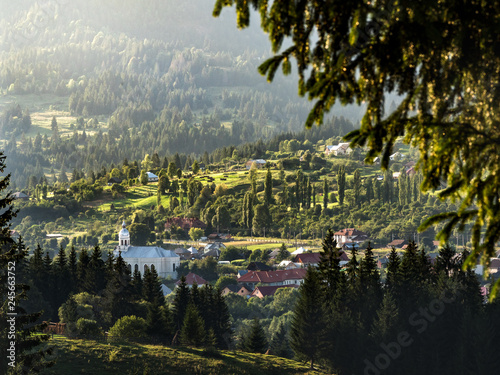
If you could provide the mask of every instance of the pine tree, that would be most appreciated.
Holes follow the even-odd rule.
[[[228,306],[224,297],[219,289],[212,288],[210,284],[203,288],[208,294],[212,296],[211,301],[212,308],[207,310],[211,313],[212,319],[208,319],[206,327],[213,330],[216,340],[216,346],[224,349],[228,349],[231,343],[231,335],[232,331],[231,326],[231,317]]]
[[[124,316],[131,315],[133,314],[133,310],[131,301],[134,292],[131,280],[130,272],[127,265],[119,253],[115,263],[114,262],[112,272],[108,277],[107,285],[104,291],[104,296],[113,321],[115,321]]]
[[[131,283],[133,288],[134,300],[138,300],[142,299],[142,294],[143,284],[141,275],[140,271],[136,268],[134,271],[133,275],[133,279]]]
[[[35,324],[42,312],[35,312],[25,311],[20,305],[21,301],[27,297],[28,285],[20,284],[18,280],[12,280],[12,273],[16,273],[17,264],[23,264],[27,254],[26,249],[19,248],[11,237],[10,222],[16,213],[12,207],[13,197],[9,194],[4,194],[10,182],[10,174],[0,177],[0,224],[0,294],[4,301],[0,307],[0,346],[3,350],[0,360],[0,372],[6,374],[26,374],[36,372],[53,364],[45,358],[51,353],[52,349],[40,349],[40,345],[49,339],[49,335],[33,335],[33,333],[42,331],[43,326]],[[15,348],[13,352],[9,351],[14,338],[9,335],[11,327],[15,327]],[[5,157],[0,151],[0,174],[5,171]],[[9,358],[13,353],[13,357]]]
[[[374,317],[373,315],[380,305],[382,297],[382,291],[380,277],[370,243],[369,242],[362,260],[361,259],[359,270],[361,287],[363,291],[363,295],[361,299],[361,309],[360,313],[364,327],[368,328]]]
[[[70,286],[70,288],[69,286],[70,291],[75,291],[77,287],[77,279],[76,281],[77,273],[77,257],[75,248],[72,244],[68,258],[68,269],[69,273],[68,282]]]
[[[102,254],[99,245],[95,245],[91,254],[87,269],[85,270],[84,283],[84,288],[88,293],[97,295],[105,288],[106,284],[106,270],[104,262],[102,259]]]
[[[183,320],[180,338],[182,344],[186,345],[199,347],[204,343],[206,334],[205,329],[204,322],[199,313],[197,308],[191,303],[189,303],[186,309],[184,320]]]
[[[318,271],[310,267],[307,271],[304,281],[299,290],[300,295],[295,306],[290,331],[290,343],[291,347],[297,356],[304,358],[310,361],[310,368],[313,369],[315,360],[320,357],[320,351],[323,347],[325,339],[325,331],[326,319],[324,309],[323,310],[325,296],[321,291],[322,277]]]
[[[150,268],[146,268],[142,282],[142,295],[144,300],[148,302],[152,303],[158,298],[163,297],[161,289],[161,284],[158,278],[158,275],[154,267]]]
[[[29,269],[30,277],[35,285],[42,285],[42,282],[44,274],[43,251],[38,243],[29,261]]]
[[[400,286],[401,281],[400,276],[399,269],[401,261],[397,252],[393,246],[388,258],[387,269],[386,282],[386,286],[392,293],[396,293]]]
[[[399,316],[399,310],[395,300],[391,293],[387,291],[384,296],[380,307],[377,311],[377,316],[373,324],[371,331],[371,335],[375,343],[386,342],[392,338],[397,332]]]
[[[77,279],[78,289],[81,293],[82,292],[86,291],[85,283],[86,275],[90,260],[87,249],[84,248],[80,251],[77,266]]]
[[[258,318],[256,316],[252,322],[250,327],[250,331],[247,337],[246,337],[244,345],[247,352],[256,353],[265,353],[268,348],[268,344],[266,336]]]
[[[454,272],[458,271],[459,266],[455,256],[456,252],[447,242],[443,247],[441,247],[439,251],[439,255],[436,259],[435,265],[435,269],[436,273],[444,272],[446,276],[451,276]]]
[[[180,284],[176,287],[174,300],[173,303],[173,312],[174,326],[180,330],[182,326],[184,320],[184,316],[188,305],[190,300],[190,291],[186,283],[186,279],[183,275],[180,280]]]
[[[341,290],[341,285],[345,284],[344,276],[340,270],[340,259],[339,250],[335,239],[332,230],[329,228],[322,244],[323,250],[320,254],[320,260],[318,267],[321,276],[324,281],[321,285],[322,292],[324,293],[325,299],[329,303],[334,302],[336,293]]]
[[[292,358],[293,353],[290,347],[288,336],[288,330],[284,322],[280,322],[277,329],[273,335],[270,344],[271,354],[282,357],[287,358]]]
[[[57,309],[61,304],[67,300],[68,296],[71,291],[70,287],[72,286],[68,282],[69,278],[70,278],[65,251],[62,246],[60,246],[56,262],[54,266],[54,280],[55,284],[54,297],[54,302],[53,307]]]

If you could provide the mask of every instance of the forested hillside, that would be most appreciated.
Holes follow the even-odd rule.
[[[210,4],[203,1],[164,2],[156,1],[142,2],[134,1],[120,2],[119,11],[114,11],[118,2],[59,1],[27,2],[7,6],[10,12],[2,12],[0,23],[0,139],[9,159],[8,167],[15,187],[26,187],[30,176],[43,177],[77,169],[89,173],[125,159],[133,160],[156,152],[162,157],[182,153],[195,157],[224,146],[237,145],[249,140],[268,139],[281,132],[301,130],[310,107],[308,101],[300,98],[292,82],[280,78],[271,86],[257,73],[257,67],[268,55],[262,34],[256,29],[227,34],[225,24],[233,22],[231,14],[215,23],[210,14]],[[357,121],[357,109],[338,113],[351,115]]]

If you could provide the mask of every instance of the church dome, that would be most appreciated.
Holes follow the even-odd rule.
[[[122,228],[120,232],[119,233],[119,238],[129,238],[130,236],[130,234],[128,230],[126,229],[126,225],[125,221],[123,221],[122,226]]]

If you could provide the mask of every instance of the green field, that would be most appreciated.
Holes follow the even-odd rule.
[[[310,371],[307,366],[295,361],[268,355],[247,353],[238,351],[221,351],[218,357],[207,356],[202,349],[158,346],[135,344],[110,344],[87,340],[68,339],[61,336],[56,336],[49,342],[54,348],[56,365],[41,372],[46,375],[87,374],[112,375],[117,374],[125,375],[140,374],[146,375],[161,374],[222,374],[261,375],[326,374],[325,372],[315,371]]]

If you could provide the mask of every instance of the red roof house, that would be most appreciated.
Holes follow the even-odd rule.
[[[200,276],[190,272],[189,274],[185,276],[186,280],[186,285],[187,283],[188,287],[192,287],[195,282],[198,286],[208,284],[208,282]],[[178,286],[181,284],[181,280],[179,280],[176,282],[176,286]]]
[[[250,285],[254,287],[259,283],[268,285],[269,286],[274,286],[298,284],[300,285],[303,281],[306,275],[307,269],[303,268],[299,269],[287,270],[265,271],[250,271],[238,279],[238,283],[244,283]]]
[[[293,263],[298,263],[305,267],[309,265],[313,266],[317,266],[320,260],[320,253],[301,253],[303,254],[299,254],[294,258]]]
[[[260,286],[256,287],[250,296],[253,297],[263,298],[267,296],[273,296],[279,288],[298,288],[299,286],[295,284],[292,285],[271,286]]]

